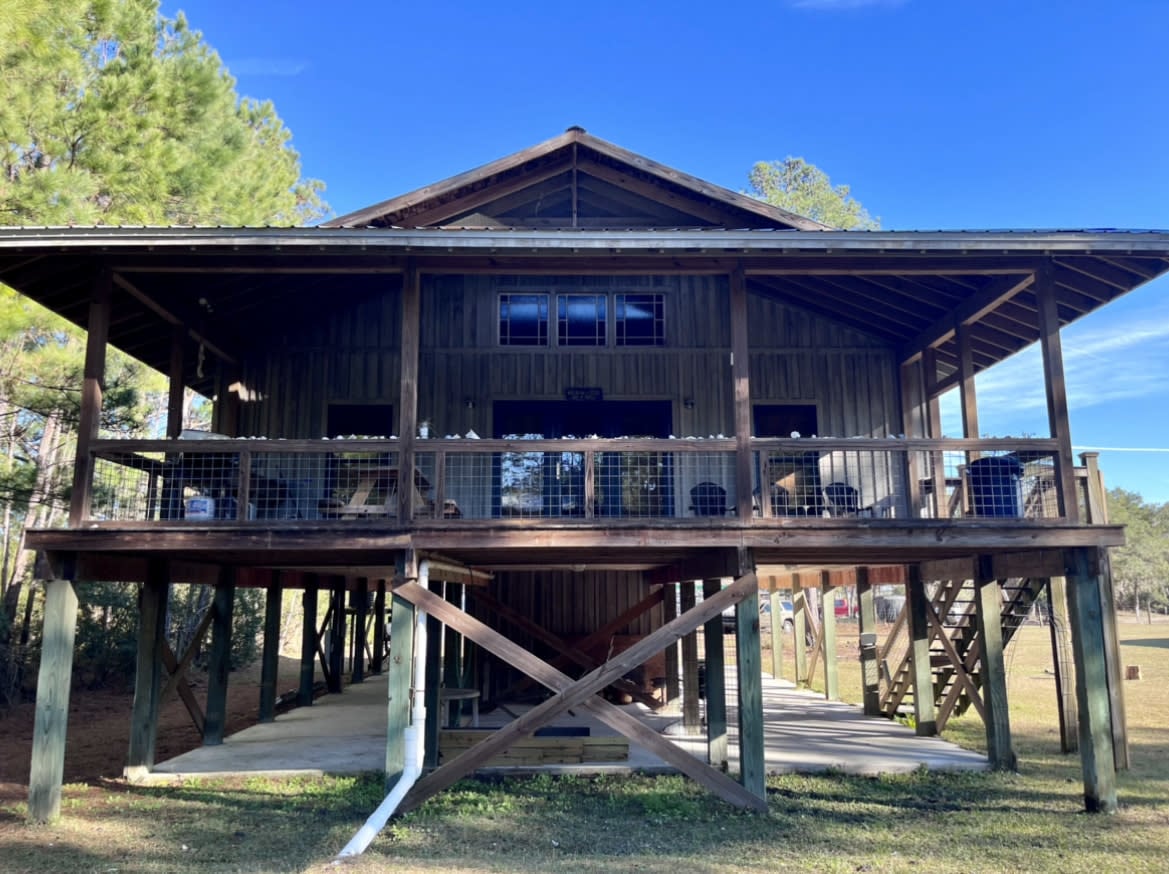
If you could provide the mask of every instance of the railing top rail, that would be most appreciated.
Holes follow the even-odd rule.
[[[736,445],[734,439],[704,438],[652,439],[648,438],[580,439],[494,439],[461,438],[457,439],[426,439],[415,442],[415,452],[571,452],[600,451],[608,452],[637,451],[735,451]],[[237,452],[247,450],[256,453],[334,453],[347,452],[370,453],[396,451],[401,447],[398,439],[259,439],[239,438],[207,440],[142,440],[104,439],[93,442],[94,451],[98,454],[137,452],[174,453],[178,452],[209,453]]]
[[[712,452],[735,451],[736,445],[734,438],[682,438],[483,439],[471,438],[421,440],[415,443],[416,452],[586,452],[632,452],[643,451]],[[399,450],[400,441],[392,438],[340,439],[231,438],[227,439],[101,439],[92,443],[94,453],[160,452],[221,453],[247,450],[256,453],[296,453],[387,452]],[[1059,447],[1055,438],[983,438],[977,439],[861,438],[810,437],[806,438],[751,438],[752,449],[798,453],[833,451],[1054,451]]]
[[[805,452],[844,450],[885,451],[1006,451],[1029,450],[1058,450],[1058,441],[1053,438],[866,438],[859,437],[849,438],[816,437],[812,438],[751,438],[752,448],[776,451]]]

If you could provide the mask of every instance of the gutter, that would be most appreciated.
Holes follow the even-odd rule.
[[[404,729],[405,767],[397,782],[361,828],[338,854],[337,860],[354,857],[363,853],[386,824],[421,774],[424,756],[423,730],[426,722],[425,689],[427,641],[426,637],[427,613],[417,609],[415,620],[411,724]],[[420,562],[418,582],[424,589],[428,586],[430,565],[427,559]]]

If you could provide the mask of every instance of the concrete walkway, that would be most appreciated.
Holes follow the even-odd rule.
[[[345,774],[381,770],[385,764],[386,683],[383,675],[322,698],[311,707],[294,709],[271,723],[253,726],[227,738],[222,745],[200,748],[157,765],[148,782],[171,782],[187,778]],[[863,775],[909,772],[923,765],[932,770],[978,770],[987,768],[986,757],[936,738],[917,738],[911,729],[889,720],[864,716],[858,706],[826,701],[820,694],[795,689],[791,683],[764,675],[763,691],[767,772],[771,773],[814,772],[831,769]],[[615,773],[634,771],[672,771],[667,764],[641,747],[631,744],[628,762],[544,767],[542,772]],[[635,703],[625,708],[699,758],[705,758],[706,738],[684,736],[680,716],[654,713]],[[579,711],[555,719],[557,726],[588,725],[593,736],[608,736],[616,733]],[[730,769],[737,770],[737,716],[732,701],[728,702]],[[511,718],[499,708],[482,716],[483,727],[498,727]],[[726,677],[732,699],[736,680],[732,668]],[[497,768],[494,772],[518,773],[535,769]]]

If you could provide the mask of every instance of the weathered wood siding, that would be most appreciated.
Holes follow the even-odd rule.
[[[428,276],[423,281],[419,418],[431,421],[434,433],[493,433],[493,400],[559,400],[567,387],[596,387],[610,400],[654,399],[671,401],[674,434],[701,436],[732,433],[729,311],[724,276],[587,277]],[[290,331],[283,344],[245,363],[242,381],[249,391],[241,406],[240,434],[291,437],[323,437],[329,402],[396,403],[399,377],[400,278],[389,276],[378,278],[385,291],[372,294],[368,278],[352,304],[344,288],[327,293],[315,320],[298,333]],[[756,403],[815,403],[821,436],[886,436],[898,421],[893,353],[866,335],[755,293],[750,296],[751,395]],[[498,297],[500,293],[555,292],[654,292],[666,295],[666,347],[589,348],[501,347],[498,343]],[[549,332],[555,333],[555,306]]]

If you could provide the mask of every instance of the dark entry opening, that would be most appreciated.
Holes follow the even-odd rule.
[[[669,401],[497,401],[494,405],[494,437],[504,439],[529,439],[645,437],[668,438],[671,428],[671,406]],[[585,516],[584,452],[501,452],[495,460],[493,513],[506,517]],[[594,459],[595,478],[593,515],[605,516],[673,516],[673,467],[668,453],[630,451],[597,453]]]

